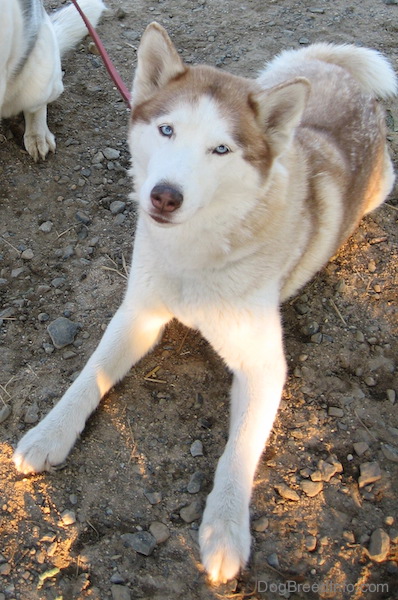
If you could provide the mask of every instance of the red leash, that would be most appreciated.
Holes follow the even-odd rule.
[[[72,2],[82,18],[101,56],[105,66],[110,76],[114,82],[124,100],[129,108],[131,108],[130,101],[130,94],[128,90],[112,62],[99,37],[95,30],[78,4],[77,0],[72,0]]]

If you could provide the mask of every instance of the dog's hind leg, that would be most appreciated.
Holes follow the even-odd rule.
[[[44,160],[49,152],[55,152],[56,145],[54,136],[49,129],[47,123],[47,105],[45,104],[34,112],[24,111],[25,123],[25,128],[24,141],[25,147],[36,163],[40,158]]]
[[[145,297],[143,301],[131,299],[127,295],[126,299],[113,317],[97,348],[78,377],[58,403],[42,421],[22,438],[15,452],[13,460],[18,470],[23,473],[40,472],[63,462],[83,429],[87,419],[97,406],[100,400],[117,381],[121,380],[130,367],[146,354],[157,341],[164,326],[172,316],[160,305],[155,305],[151,298]]]
[[[263,315],[236,315],[223,327],[227,334],[224,338],[225,347],[220,353],[234,372],[231,400],[231,422],[228,442],[217,466],[213,489],[208,497],[199,534],[202,560],[211,580],[215,582],[223,582],[235,576],[241,567],[245,565],[249,557],[251,540],[249,518],[249,505],[253,480],[258,462],[271,429],[280,401],[286,371],[279,313],[277,307],[268,309]]]

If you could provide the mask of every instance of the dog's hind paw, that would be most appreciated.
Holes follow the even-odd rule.
[[[24,139],[24,144],[27,151],[32,157],[35,162],[37,162],[41,159],[44,160],[50,151],[55,152],[56,147],[55,138],[53,134],[48,130],[43,134],[39,133],[33,134],[25,134]]]
[[[237,575],[241,568],[245,566],[249,558],[251,541],[250,532],[248,525],[231,520],[216,519],[212,522],[208,522],[204,519],[199,531],[199,538],[202,562],[212,583],[217,584],[224,583]]]

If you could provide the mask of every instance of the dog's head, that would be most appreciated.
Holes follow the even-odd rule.
[[[142,212],[154,225],[165,226],[178,225],[202,219],[223,221],[227,213],[237,215],[240,219],[251,210],[253,202],[262,196],[273,162],[288,146],[302,114],[308,93],[308,81],[297,79],[268,90],[262,90],[255,81],[235,76],[207,66],[190,67],[183,62],[165,30],[154,22],[145,31],[138,52],[138,62],[132,89],[132,115],[129,139],[137,198]]]

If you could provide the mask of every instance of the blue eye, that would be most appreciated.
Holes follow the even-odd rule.
[[[220,145],[213,149],[212,153],[215,154],[219,155],[223,155],[227,154],[231,151],[229,147],[223,144]]]
[[[173,127],[169,125],[166,124],[159,127],[159,132],[165,137],[170,137],[173,135],[174,131]]]

